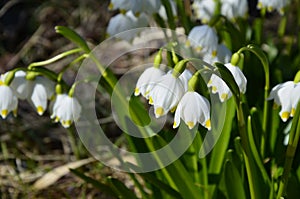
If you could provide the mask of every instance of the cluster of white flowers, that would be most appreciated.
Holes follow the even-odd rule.
[[[54,105],[51,105],[53,113],[51,117],[55,117],[55,122],[60,122],[66,128],[70,126],[74,120],[78,119],[81,111],[81,107],[76,98],[67,96],[66,94],[55,96],[55,82],[54,82],[43,76],[32,75],[20,70],[16,72],[8,72],[1,75],[0,82],[0,115],[4,120],[10,112],[13,112],[15,116],[17,115],[18,99],[23,100],[27,99],[28,102],[35,107],[36,110],[39,115],[43,115],[43,114],[47,108],[48,100],[54,100]]]
[[[259,0],[257,6],[258,9],[266,8],[269,12],[274,11],[272,10],[277,10],[280,14],[284,14],[284,7],[290,2],[287,0]]]
[[[214,28],[209,26],[210,25],[201,25],[199,26],[195,26],[190,32],[187,39],[186,46],[191,47],[192,47],[194,51],[200,53],[200,58],[201,58],[206,62],[212,64],[216,62],[227,63],[229,62],[232,54],[230,50],[223,44],[219,44],[218,41],[218,37]]]
[[[188,90],[188,83],[192,77],[192,73],[186,68],[182,73],[178,73],[176,69],[170,71],[166,73],[157,67],[151,67],[146,69],[139,78],[136,86],[135,93],[136,96],[140,94],[150,101],[148,103],[154,106],[154,113],[157,118],[167,114],[170,110],[173,112],[176,108],[173,127],[175,128],[179,126],[181,118],[191,130],[198,122],[204,126],[209,130],[211,129],[210,118],[210,106],[208,100],[199,94],[194,91]]]
[[[247,0],[222,0],[220,1],[221,5],[221,11],[220,9],[221,14],[231,20],[234,20],[239,17],[244,17],[247,15],[248,9],[248,5]],[[201,22],[205,24],[209,22],[213,17],[215,15],[216,11],[218,8],[216,1],[210,0],[195,0],[192,5],[192,8],[195,14],[195,18],[201,20]]]
[[[275,104],[281,106],[281,110],[279,113],[280,116],[283,122],[287,121],[289,117],[293,117],[294,116],[297,105],[300,99],[300,83],[296,83],[292,81],[287,81],[287,82],[276,85],[271,91],[268,99],[270,100],[274,99]]]
[[[108,26],[106,31],[108,36],[115,36],[125,40],[130,41],[136,37],[140,30],[135,30],[134,29],[140,28],[148,26],[149,22],[149,18],[155,13],[159,13],[162,18],[166,20],[166,13],[165,9],[162,5],[160,0],[111,0],[109,6],[109,10],[120,10],[120,13],[110,19]],[[174,16],[176,15],[176,5],[173,0],[169,2]],[[127,34],[116,35],[120,33],[128,30],[133,30],[133,31]]]

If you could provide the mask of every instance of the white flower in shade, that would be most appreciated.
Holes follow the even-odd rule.
[[[300,85],[299,83],[295,83],[292,81],[287,81],[287,82],[276,85],[271,91],[268,99],[270,100],[274,99],[275,104],[281,106],[281,110],[279,114],[281,118],[284,122],[291,116],[291,118],[294,114],[298,103],[300,98]]]
[[[81,112],[81,106],[76,98],[70,96],[66,94],[58,94],[56,97],[56,98],[52,105],[52,112],[51,119],[54,119],[55,122],[60,122],[64,128],[68,128],[74,122],[72,121],[76,121],[79,119]]]
[[[151,68],[148,68],[142,73],[137,82],[134,95],[137,96],[140,94],[146,98],[147,99],[149,99],[149,93],[152,88],[157,80],[165,74],[165,72],[158,68],[154,67],[149,67]]]
[[[215,13],[216,5],[215,1],[211,0],[195,0],[192,5],[192,8],[195,14],[196,19],[202,20],[200,21],[203,23],[207,23],[210,21],[214,14]]]
[[[225,16],[230,19],[234,19],[238,17],[245,17],[248,11],[248,5],[247,0],[221,0],[221,14]]]
[[[195,48],[196,50],[197,51],[206,53],[210,53],[212,56],[216,56],[217,55],[218,43],[218,37],[214,29],[211,27],[207,25],[202,25],[200,26],[195,26],[190,32],[188,36],[187,46],[188,45],[189,47],[189,45]]]
[[[211,130],[210,111],[210,105],[208,100],[196,92],[192,91],[189,91],[184,94],[178,105],[175,113],[174,120],[173,128],[175,128],[179,126],[181,118],[185,123],[191,129],[199,122],[200,124],[209,130]]]
[[[154,13],[157,13],[159,10],[161,6],[161,1],[159,0],[138,0],[138,2],[141,6],[141,10],[140,10],[136,12],[142,13],[140,12],[144,12],[150,15]],[[170,4],[172,5],[171,1]]]
[[[21,99],[27,99],[36,109],[39,115],[42,115],[45,111],[47,108],[47,104],[49,98],[50,100],[52,96],[53,98],[54,93],[55,83],[47,78],[43,76],[38,76],[33,80],[27,80],[26,77],[26,73],[23,71],[17,71],[13,80],[11,83],[11,87],[15,92],[17,97]],[[3,76],[6,76],[7,72],[6,74]]]
[[[117,37],[125,40],[130,41],[138,34],[138,30],[133,30],[133,29],[139,28],[142,27],[146,27],[148,24],[148,20],[145,14],[142,13],[142,14],[137,17],[131,12],[133,11],[129,11],[124,14],[121,13],[111,18],[108,25],[107,30],[107,32],[108,36],[112,36],[116,35],[118,36]],[[131,30],[129,33],[117,34],[128,30]]]
[[[111,0],[108,8],[110,9],[108,10],[114,10],[118,9],[127,11],[128,10],[129,10],[135,6],[136,3],[137,5],[137,0]]]
[[[158,118],[161,116],[166,115],[169,111],[174,109],[177,105],[184,93],[184,87],[181,80],[173,75],[174,74],[167,73],[161,77],[150,91],[149,98],[149,104],[155,105],[154,106],[154,112],[156,117]]]
[[[213,74],[210,79],[207,86],[212,88],[212,93],[218,93],[220,101],[223,102],[228,99],[232,96],[232,94],[229,88],[225,82],[218,76],[214,74]],[[246,78],[238,66],[235,66],[230,63],[225,64],[225,65],[229,70],[233,76],[235,81],[238,86],[241,93],[245,93],[246,92],[247,80]]]
[[[150,14],[156,13],[159,9],[161,5],[161,4],[160,0],[111,0],[109,7],[110,10],[120,9],[122,11],[131,11],[136,15],[138,15],[143,12]]]
[[[257,6],[258,9],[267,8],[268,11],[270,12],[274,10],[277,10],[280,14],[284,14],[284,7],[288,4],[288,0],[259,0]]]
[[[204,61],[210,64],[214,64],[215,62],[228,63],[229,63],[231,59],[232,53],[225,45],[221,44],[219,44],[217,50],[217,56],[214,56],[210,53],[206,53],[203,57],[203,61]]]
[[[1,77],[0,84],[0,114],[3,119],[5,119],[10,112],[13,111],[15,116],[17,110],[18,100],[10,86],[4,84]]]

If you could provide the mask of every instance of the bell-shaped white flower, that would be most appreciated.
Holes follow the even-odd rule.
[[[47,102],[54,94],[55,83],[47,78],[40,76],[39,76],[35,78],[32,83],[32,90],[31,94],[28,97],[29,102],[33,104],[33,105],[36,109],[39,115],[42,115],[45,111],[47,108]]]
[[[212,93],[218,93],[220,101],[223,102],[228,99],[232,96],[232,94],[229,88],[225,82],[218,76],[214,74],[213,74],[210,79],[207,86],[212,88]],[[233,76],[235,81],[238,86],[241,93],[245,93],[246,92],[247,80],[246,78],[238,66],[235,66],[230,63],[225,64],[225,65],[229,70]]]
[[[176,78],[173,74],[167,73],[161,77],[150,91],[149,98],[149,103],[153,105],[154,105],[154,112],[157,119],[161,116],[165,115],[171,110],[175,108],[180,100],[184,93],[184,87],[181,80],[177,77]]]
[[[281,106],[281,110],[279,114],[281,118],[284,122],[288,120],[289,117],[294,115],[296,108],[300,98],[300,84],[292,81],[287,81],[287,82],[276,85],[271,91],[268,99],[270,100],[274,99],[275,104]]]
[[[160,78],[166,73],[160,69],[156,67],[152,67],[148,68],[142,73],[137,82],[134,95],[137,96],[140,94],[146,98],[147,99],[149,99],[149,95],[150,91],[153,87],[156,81]]]
[[[248,11],[248,5],[247,0],[221,0],[221,14],[225,16],[230,19],[234,19],[238,17],[245,17]]]
[[[202,23],[207,23],[210,21],[214,14],[215,13],[216,5],[215,1],[211,0],[195,0],[192,5],[192,8],[195,14],[195,18],[201,20]]]
[[[119,38],[129,41],[130,41],[138,34],[138,30],[133,30],[134,29],[142,27],[146,27],[148,24],[148,20],[145,14],[141,14],[137,17],[131,12],[133,11],[129,11],[124,14],[121,13],[111,18],[108,25],[107,30],[108,37],[109,36],[115,36],[115,35]],[[128,30],[132,30],[130,32],[117,35],[117,34]]]
[[[74,122],[72,121],[76,121],[79,119],[81,112],[81,106],[78,101],[75,97],[70,97],[69,95],[65,94],[58,94],[56,97],[56,98],[52,105],[52,113],[51,118],[54,119],[55,122],[60,122],[64,128],[68,128]]]
[[[127,11],[134,7],[135,4],[137,4],[137,0],[111,0],[108,8],[111,10],[115,10],[118,9],[122,10]]]
[[[184,121],[187,126],[191,129],[197,124],[197,122],[209,130],[211,130],[210,111],[210,105],[208,100],[196,92],[192,91],[187,91],[181,99],[176,109],[174,120],[173,128],[175,128],[179,126],[181,118]]]
[[[54,91],[55,83],[47,78],[42,76],[38,76],[36,77],[32,80],[27,80],[26,77],[26,73],[23,71],[17,71],[13,80],[11,83],[11,87],[15,92],[17,97],[21,99],[27,99],[36,109],[39,115],[43,114],[47,108],[47,100],[48,100],[54,95]],[[8,75],[6,73],[4,76]]]
[[[143,13],[145,13],[151,15],[158,12],[160,7],[161,7],[161,1],[159,0],[134,0],[130,9],[129,10],[133,12],[136,16],[138,16]]]
[[[212,56],[216,56],[217,55],[218,43],[218,37],[214,29],[211,27],[207,25],[201,25],[199,26],[195,26],[190,32],[188,36],[188,37],[187,45],[190,46],[189,45],[195,48],[196,50],[197,51],[206,53],[210,53]]]
[[[161,1],[159,0],[111,0],[109,7],[110,10],[120,9],[122,11],[132,11],[135,15],[139,15],[140,13],[144,12],[151,15],[151,14],[156,13],[159,9],[161,5]]]
[[[257,6],[258,9],[267,8],[268,11],[270,12],[274,10],[277,10],[280,14],[284,14],[284,7],[288,4],[288,0],[259,0]]]
[[[204,61],[210,64],[214,64],[215,62],[228,63],[229,63],[231,59],[232,53],[224,44],[219,44],[217,50],[217,56],[214,56],[210,53],[208,53],[204,54],[203,58],[203,62]]]
[[[15,116],[17,110],[18,100],[15,94],[10,86],[4,84],[2,80],[0,80],[0,114],[3,119],[5,119],[10,112],[13,111]]]

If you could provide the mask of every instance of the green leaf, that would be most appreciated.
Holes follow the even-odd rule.
[[[138,199],[135,194],[134,192],[124,185],[124,183],[115,178],[109,177],[108,180],[112,188],[115,192],[116,193],[118,198],[123,199]]]
[[[235,97],[235,98],[239,99],[240,97],[240,93],[238,85],[236,83],[234,78],[232,74],[226,66],[225,66],[221,63],[215,63],[216,67],[217,65],[218,71],[221,73],[219,74],[221,75],[215,74],[221,77],[225,82],[228,86]]]
[[[66,38],[73,42],[81,48],[87,53],[89,53],[91,51],[88,46],[85,40],[79,35],[76,32],[69,28],[64,26],[56,26],[55,29],[56,33],[58,33],[62,35]]]
[[[97,188],[102,191],[112,196],[117,197],[117,195],[113,189],[108,185],[96,180],[92,178],[87,176],[81,172],[75,169],[70,169],[71,172],[83,180],[87,183],[89,183],[93,185],[93,187]]]
[[[155,186],[161,190],[165,191],[167,193],[175,198],[182,198],[179,192],[174,189],[170,186],[156,177],[154,173],[139,173],[138,175],[142,176],[145,181]]]
[[[228,198],[233,199],[246,199],[244,188],[243,186],[244,182],[243,182],[239,173],[237,169],[231,161],[226,161],[225,164],[225,185],[228,197]]]

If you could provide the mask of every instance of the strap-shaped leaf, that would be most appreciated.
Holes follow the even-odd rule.
[[[87,53],[91,52],[85,40],[79,35],[76,32],[69,28],[64,26],[56,26],[55,28],[56,32],[62,35],[66,38],[73,42],[81,48]]]

